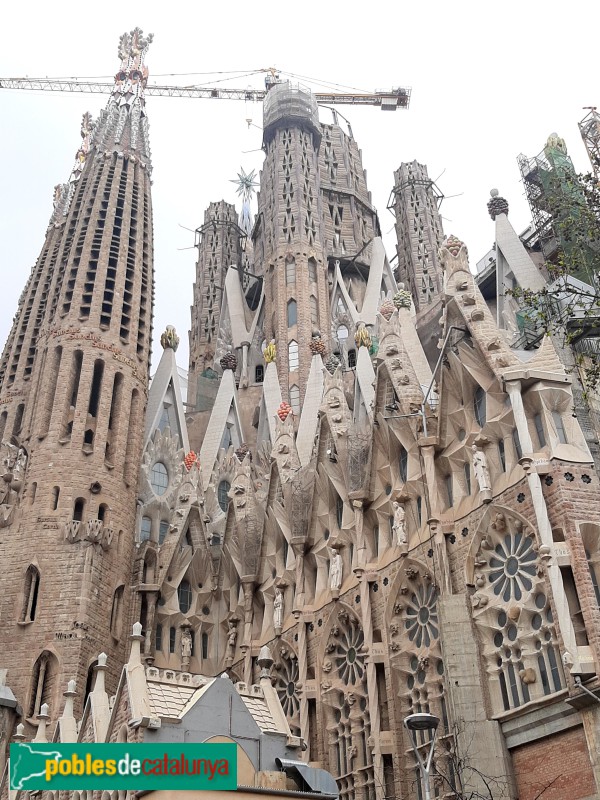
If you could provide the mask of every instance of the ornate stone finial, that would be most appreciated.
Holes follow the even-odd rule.
[[[363,322],[359,322],[356,329],[354,337],[357,348],[364,347],[370,349],[372,342],[370,334]]]
[[[280,405],[277,411],[278,417],[283,423],[292,412],[292,408],[290,404],[284,401]]]
[[[266,347],[263,353],[264,359],[267,364],[274,362],[276,359],[276,346],[275,341],[273,338]]]
[[[235,454],[240,463],[242,463],[247,455],[250,454],[250,462],[252,459],[252,454],[249,447],[246,443],[243,443],[236,449]]]
[[[559,136],[556,132],[552,132],[548,138],[544,149],[545,153],[548,150],[557,150],[566,155],[567,151],[565,140]]]
[[[198,455],[194,451],[190,451],[184,458],[184,463],[185,469],[189,472],[195,466],[200,467],[200,463]]]
[[[169,348],[176,352],[179,345],[180,339],[176,332],[174,326],[168,325],[166,329],[161,336],[160,340],[161,346],[165,349]]]
[[[325,366],[329,373],[333,375],[338,367],[340,366],[340,361],[335,354],[332,353],[326,361]]]
[[[463,242],[452,234],[446,238],[441,247],[445,249],[455,258],[459,255],[461,248],[465,246]]]
[[[394,312],[396,307],[393,301],[388,298],[382,302],[379,309],[379,313],[388,321],[389,321]]]
[[[231,345],[228,345],[226,354],[220,359],[220,364],[223,370],[230,370],[235,371],[237,367],[237,356],[233,353]]]
[[[47,743],[46,730],[47,724],[50,718],[49,713],[49,707],[47,703],[43,703],[40,709],[40,712],[37,716],[39,723],[36,735],[33,742]]]
[[[312,337],[309,346],[312,354],[324,356],[326,351],[325,344],[321,338],[321,334],[319,330],[315,329],[312,333]]]
[[[142,626],[140,622],[136,622],[133,626],[133,632],[131,638],[131,647],[128,664],[132,667],[138,665],[141,661],[141,643],[144,639],[142,632]]]
[[[107,663],[107,656],[103,651],[98,657],[98,667],[105,668]]]
[[[490,191],[491,198],[487,205],[488,211],[493,221],[500,214],[508,214],[509,207],[507,202],[504,198],[499,196],[498,189],[495,188]]]
[[[398,309],[405,308],[410,310],[411,306],[412,300],[410,292],[405,289],[403,284],[395,294],[393,298],[393,302],[394,306]]]
[[[143,64],[143,59],[153,39],[153,34],[144,35],[142,29],[137,27],[129,33],[125,33],[120,37],[118,51],[118,56],[121,60],[121,70],[134,69],[140,69]]]
[[[25,740],[25,727],[23,723],[19,723],[16,728],[16,732],[13,737],[14,741],[21,742]]]
[[[65,702],[62,718],[73,718],[74,697],[76,696],[76,684],[75,680],[70,680],[67,685],[67,690],[62,694],[66,698]]]
[[[268,645],[264,645],[260,650],[257,662],[261,669],[260,678],[270,678],[270,671],[274,662]]]

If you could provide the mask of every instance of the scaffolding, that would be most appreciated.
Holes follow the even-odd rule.
[[[545,198],[548,179],[552,168],[543,150],[539,155],[532,158],[520,154],[517,159],[526,195],[532,216],[533,225],[535,232],[533,239],[546,259],[551,258],[557,251],[557,241],[554,233],[552,216],[545,208]]]
[[[589,112],[579,124],[579,128],[595,177],[600,181],[600,115],[595,107],[589,107]]]

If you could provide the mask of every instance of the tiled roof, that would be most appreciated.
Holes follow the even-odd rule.
[[[267,704],[263,698],[241,695],[241,698],[261,730],[266,731],[279,732],[269,711]]]
[[[195,693],[198,692],[198,688],[194,686],[185,686],[148,680],[147,684],[152,715],[159,717],[179,717]]]

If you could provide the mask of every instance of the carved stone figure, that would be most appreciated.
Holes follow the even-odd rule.
[[[339,591],[342,585],[343,571],[343,562],[341,556],[336,548],[331,548],[332,555],[330,565],[330,589]]]
[[[486,456],[484,452],[475,445],[472,446],[473,456],[473,468],[480,491],[485,492],[491,491],[491,478]]]
[[[273,622],[275,630],[281,630],[283,625],[284,609],[284,596],[281,590],[278,587],[275,592],[273,611]]]
[[[192,637],[191,632],[189,628],[183,628],[181,636],[181,643],[182,665],[187,666],[192,653]]]
[[[236,645],[237,639],[237,627],[235,622],[231,621],[230,620],[228,628],[227,649],[226,661],[226,665],[230,666],[233,662],[235,654]]]
[[[405,527],[405,512],[403,504],[396,501],[393,503],[394,515],[392,528],[397,545],[401,546],[407,544],[407,539]]]

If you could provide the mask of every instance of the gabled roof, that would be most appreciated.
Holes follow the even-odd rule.
[[[156,430],[160,426],[163,412],[167,413],[169,426],[173,435],[177,434],[179,438],[179,444],[187,454],[189,450],[189,443],[183,405],[179,375],[174,349],[168,345],[163,351],[157,370],[152,380],[149,392],[146,416],[146,423],[144,444],[145,448]]]

